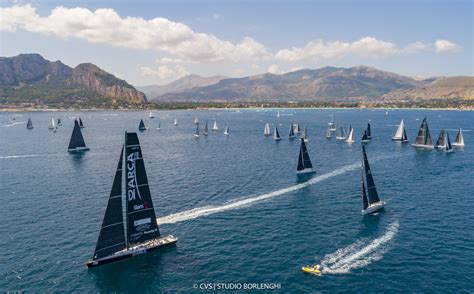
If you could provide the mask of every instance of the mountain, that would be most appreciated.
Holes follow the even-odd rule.
[[[387,100],[404,100],[427,99],[447,99],[452,98],[469,99],[474,100],[474,77],[469,77],[459,76],[457,77],[453,77],[439,78],[435,79],[429,84],[410,89],[396,90],[382,96],[382,99]]]
[[[70,107],[68,106],[87,107],[107,107],[132,104],[137,105],[147,102],[145,94],[136,90],[133,86],[109,73],[90,63],[84,63],[72,68],[59,61],[52,62],[44,59],[40,54],[21,54],[14,57],[0,57],[0,104],[27,104]]]
[[[195,74],[191,74],[186,76],[182,77],[175,81],[165,85],[153,85],[138,87],[138,89],[146,94],[150,101],[152,101],[157,97],[165,94],[172,93],[177,93],[185,91],[191,89],[195,87],[202,87],[216,84],[221,80],[228,77],[218,75],[210,77],[202,77]]]
[[[412,88],[426,84],[426,82],[365,66],[359,66],[350,68],[325,67],[318,69],[304,69],[279,75],[269,73],[241,78],[222,79],[217,83],[212,85],[197,87],[174,93],[165,94],[153,99],[157,101],[330,101],[334,102],[343,101],[373,100],[395,90]]]

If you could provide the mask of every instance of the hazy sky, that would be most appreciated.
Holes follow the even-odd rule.
[[[366,65],[409,76],[474,75],[473,52],[473,0],[423,1],[419,0],[395,1],[330,1],[231,1],[179,1],[10,1],[0,0],[0,56],[12,56],[22,53],[39,53],[49,60],[60,60],[71,67],[84,62],[91,62],[137,86],[152,84],[164,84],[189,73],[210,76],[218,74],[234,77],[270,72],[282,73],[303,68],[317,68],[329,65],[343,67]]]

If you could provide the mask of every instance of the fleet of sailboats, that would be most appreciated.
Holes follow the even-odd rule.
[[[394,136],[393,138],[392,136],[392,140],[399,141],[403,143],[408,143],[409,141],[407,136],[405,126],[403,118],[400,123]]]
[[[153,251],[173,245],[177,242],[177,238],[171,235],[162,237],[157,222],[150,190],[148,184],[143,157],[137,133],[125,133],[125,143],[122,148],[111,191],[94,253],[92,259],[86,263],[87,267],[94,267],[113,262],[126,259],[138,255]],[[125,197],[125,223],[123,217],[122,202]],[[125,182],[125,194],[122,193],[122,182]],[[126,180],[121,180],[124,174]]]
[[[419,130],[418,134],[414,144],[411,145],[415,147],[427,148],[431,149],[434,148],[428,126],[426,118],[426,116],[423,120]]]
[[[302,174],[315,173],[315,171],[313,168],[308,152],[305,142],[303,138],[301,138],[301,142],[298,160],[297,169],[297,174]]]
[[[385,203],[384,201],[380,200],[377,191],[366,153],[365,146],[362,146],[363,153],[362,170],[361,184],[363,208],[361,212],[363,216],[364,215],[376,212],[384,207]],[[365,184],[367,184],[367,190]]]

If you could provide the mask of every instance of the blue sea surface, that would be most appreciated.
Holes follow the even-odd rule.
[[[154,120],[144,111],[0,113],[0,291],[55,292],[206,292],[203,288],[210,283],[238,283],[278,284],[277,292],[291,293],[314,292],[402,292],[457,293],[474,292],[474,112],[460,111],[408,110],[291,109],[156,111]],[[155,209],[162,234],[173,234],[180,239],[175,247],[89,270],[84,264],[93,254],[124,138],[124,131],[137,131],[141,117],[150,128],[139,135]],[[426,115],[434,143],[442,127],[446,128],[453,142],[458,128],[463,128],[466,147],[449,154],[439,150],[422,150],[390,140],[401,119],[405,120],[409,139],[413,142],[421,122]],[[373,140],[366,147],[379,196],[387,202],[385,210],[373,215],[361,216],[360,180],[362,155],[360,139],[368,121],[372,126]],[[308,127],[308,150],[317,173],[305,178],[295,176],[300,141],[287,139],[292,120]],[[84,123],[83,135],[90,150],[83,155],[68,154],[67,149],[73,126],[73,117],[81,116]],[[324,138],[332,114],[337,126],[354,127],[356,140],[355,144]],[[194,117],[199,117],[201,128],[208,119],[210,129],[216,118],[220,130],[196,139],[194,135]],[[265,122],[277,125],[284,140],[278,142],[262,135]],[[301,266],[316,262],[323,264],[323,274],[318,276],[302,273]],[[47,128],[51,116],[62,119],[63,125],[54,133]],[[34,130],[25,129],[28,118],[33,120]],[[230,129],[230,136],[222,135],[226,123]],[[179,125],[172,126],[176,117]]]

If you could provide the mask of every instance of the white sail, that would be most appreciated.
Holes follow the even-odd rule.
[[[53,117],[52,116],[48,127],[50,129],[54,129],[56,128],[55,123],[55,121]]]
[[[227,124],[224,130],[224,135],[229,135],[229,128]]]
[[[463,135],[462,129],[461,128],[459,129],[454,142],[453,141],[452,146],[462,147],[465,146]]]
[[[402,140],[403,135],[403,131],[405,127],[404,125],[404,121],[402,120],[401,120],[400,124],[393,138],[391,139],[396,140]]]
[[[176,117],[174,121],[174,126],[177,126],[178,124]]]
[[[217,122],[215,119],[212,130],[215,131],[219,130],[218,129]]]
[[[332,138],[332,135],[331,128],[329,125],[326,133],[326,138]]]
[[[154,118],[154,116],[152,112],[149,113],[149,118]]]
[[[270,130],[269,123],[266,123],[264,129],[264,134],[265,136],[269,136],[270,134]]]
[[[355,142],[354,137],[354,130],[351,126],[349,133],[348,138],[347,136],[346,142],[351,143]]]
[[[195,117],[194,122],[194,124],[198,124],[199,122],[198,117]]]
[[[278,110],[277,117],[278,119],[280,116],[280,114]]]

